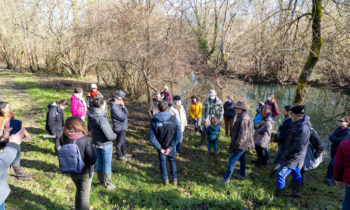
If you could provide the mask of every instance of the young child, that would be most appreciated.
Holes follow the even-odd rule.
[[[217,146],[218,139],[218,135],[220,131],[220,126],[219,122],[217,118],[212,118],[211,121],[211,126],[209,126],[206,128],[206,132],[208,143],[208,150],[206,153],[206,154],[210,154],[211,152],[211,148],[213,145],[214,151],[214,155],[216,156],[218,151]]]

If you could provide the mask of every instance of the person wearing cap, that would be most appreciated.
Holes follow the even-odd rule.
[[[151,118],[155,117],[153,116],[160,112],[159,109],[159,104],[161,100],[161,96],[160,92],[155,92],[154,94],[154,98],[152,100],[149,105],[149,112],[148,110],[150,118]]]
[[[234,110],[237,115],[237,118],[233,126],[231,136],[231,141],[229,150],[231,154],[228,161],[228,166],[227,170],[224,175],[222,181],[228,183],[234,170],[236,162],[239,160],[240,162],[240,169],[239,174],[235,174],[234,176],[239,179],[244,179],[245,177],[246,162],[245,158],[245,154],[249,149],[254,148],[254,141],[252,135],[252,131],[253,127],[251,122],[251,118],[249,116],[247,112],[247,106],[245,103],[238,101],[235,106]]]
[[[171,96],[169,92],[169,87],[166,85],[165,85],[163,90],[162,92],[163,96],[162,100],[166,101],[167,102],[169,103],[167,104],[171,104]]]
[[[181,127],[179,122],[174,115],[172,115],[169,111],[168,103],[162,100],[159,104],[160,113],[157,114],[151,119],[149,129],[149,140],[156,149],[158,153],[161,175],[165,186],[169,184],[169,180],[166,165],[167,158],[170,165],[170,172],[175,186],[179,185],[178,184],[178,178],[175,155],[176,146],[182,136]]]
[[[91,84],[91,89],[87,96],[86,95],[86,100],[89,107],[90,107],[90,102],[91,104],[92,99],[97,98],[102,98],[103,100],[103,95],[98,91],[97,86],[96,84]]]
[[[228,99],[224,104],[224,113],[225,131],[226,135],[229,135],[229,131],[231,133],[232,128],[234,120],[235,115],[234,108],[235,104],[232,95],[231,95],[227,97]]]
[[[190,106],[189,112],[190,116],[193,120],[194,121],[196,134],[198,135],[198,132],[202,134],[203,131],[202,130],[201,124],[202,120],[202,104],[199,100],[197,96],[193,95],[191,98],[192,102]]]
[[[278,197],[282,196],[283,190],[285,187],[285,181],[288,175],[291,174],[293,178],[292,191],[289,195],[296,197],[300,197],[300,191],[302,180],[300,169],[303,167],[308,144],[311,134],[310,128],[312,128],[309,116],[305,115],[305,106],[301,105],[294,105],[291,109],[291,117],[293,121],[288,130],[285,136],[285,142],[283,145],[282,152],[279,163],[280,163],[280,167],[278,170],[276,177],[276,185],[275,196]]]
[[[170,113],[176,117],[179,122],[181,127],[181,131],[182,135],[176,147],[176,152],[181,153],[181,145],[183,138],[183,133],[187,125],[187,121],[186,112],[182,104],[180,96],[177,95],[173,97],[174,106],[173,104],[170,109]]]
[[[218,98],[215,90],[210,90],[208,96],[210,97],[204,101],[202,111],[202,119],[203,119],[202,123],[204,127],[205,128],[209,126],[212,118],[217,118],[222,123],[224,111],[222,101]],[[203,132],[201,140],[201,144],[203,144],[206,138],[205,133],[206,132]]]
[[[331,186],[333,185],[333,177],[334,161],[337,150],[339,145],[342,141],[350,138],[350,119],[347,117],[343,117],[338,120],[338,126],[339,126],[329,138],[329,139],[332,143],[331,146],[331,160],[328,166],[327,174],[325,180],[328,185]]]

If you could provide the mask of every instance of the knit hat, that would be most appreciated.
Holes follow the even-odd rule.
[[[95,84],[91,84],[91,89],[92,89],[96,88],[97,90],[97,85]]]
[[[291,108],[291,112],[298,115],[299,114],[303,114],[304,116],[305,112],[305,106],[301,105],[296,105]]]
[[[240,109],[247,110],[248,109],[245,103],[244,103],[240,101],[238,101],[235,106],[234,108],[239,108]]]
[[[173,97],[173,100],[181,100],[181,97],[178,95],[177,95]]]
[[[209,92],[209,96],[216,96],[217,95],[215,90],[210,90]]]
[[[166,84],[164,87],[165,90],[169,90],[169,88]]]

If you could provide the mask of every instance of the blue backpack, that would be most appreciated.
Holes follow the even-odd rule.
[[[63,174],[64,173],[71,173],[80,174],[85,166],[85,164],[81,157],[80,151],[76,143],[76,141],[75,141],[71,144],[66,144],[62,146],[58,153],[59,166]]]

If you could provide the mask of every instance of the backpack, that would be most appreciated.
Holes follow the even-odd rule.
[[[73,173],[80,174],[85,166],[85,164],[81,156],[80,151],[77,144],[76,145],[76,140],[71,144],[66,144],[62,146],[58,153],[59,166],[60,168],[62,173]]]
[[[323,152],[323,148],[322,144],[321,139],[318,134],[316,130],[312,128],[310,130],[311,133],[309,141],[311,143],[312,149],[312,153],[315,159],[319,158],[319,157],[322,153]]]
[[[322,156],[323,148],[321,144],[321,140],[316,130],[312,128],[310,128],[310,138],[307,147],[307,151],[305,157],[304,165],[303,168],[305,171],[310,170],[316,169],[320,164],[323,160]]]

